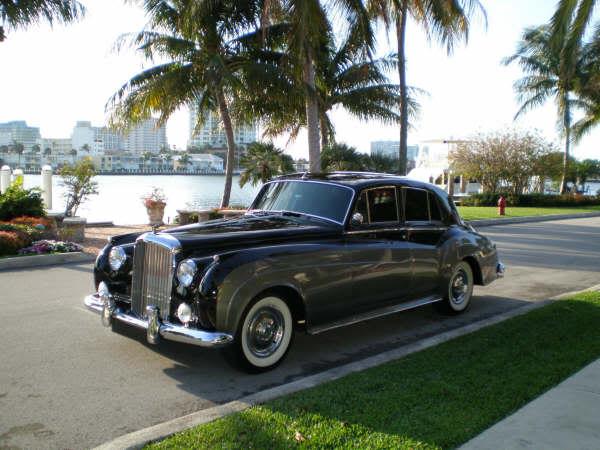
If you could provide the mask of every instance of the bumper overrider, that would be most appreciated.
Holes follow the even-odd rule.
[[[109,328],[114,320],[142,329],[146,330],[147,341],[152,344],[157,344],[161,337],[167,340],[204,347],[218,347],[226,345],[233,341],[233,337],[226,333],[205,331],[161,321],[158,308],[154,306],[146,307],[147,319],[142,319],[124,311],[116,306],[112,296],[104,283],[100,283],[97,293],[85,297],[84,303],[87,308],[100,314],[102,324]]]

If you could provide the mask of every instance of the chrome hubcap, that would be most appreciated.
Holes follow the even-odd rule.
[[[459,270],[454,277],[451,284],[451,299],[453,303],[458,305],[463,303],[466,299],[469,287],[469,282],[468,277],[464,270]]]
[[[282,341],[284,333],[284,319],[282,315],[278,310],[271,308],[262,308],[256,312],[249,322],[248,327],[246,331],[247,335],[248,348],[255,356],[263,358],[271,356],[279,347]]]

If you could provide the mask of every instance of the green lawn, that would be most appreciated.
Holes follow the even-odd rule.
[[[156,444],[152,448],[245,448],[270,449],[296,447],[311,448],[398,448],[413,449],[452,448],[465,442],[600,356],[600,293],[585,293],[568,300],[560,301],[529,313],[383,365],[237,413],[172,437]]]
[[[505,216],[499,216],[497,207],[485,207],[463,206],[459,206],[458,209],[462,218],[467,221],[472,220],[496,218],[501,218],[549,215],[556,214],[568,214],[588,212],[596,212],[600,211],[600,206],[574,207],[507,207]]]

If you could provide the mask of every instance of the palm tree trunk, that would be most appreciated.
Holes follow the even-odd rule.
[[[400,13],[397,17],[396,21],[396,25],[398,52],[398,67],[400,87],[400,132],[399,155],[399,160],[398,173],[401,175],[406,175],[407,163],[407,144],[408,122],[408,107],[407,103],[408,97],[406,78],[405,40],[407,19],[407,0],[403,0]]]
[[[310,165],[310,172],[317,173],[321,173],[320,148],[319,115],[319,110],[315,92],[315,69],[311,49],[307,53],[303,69],[304,81],[306,88],[306,98],[305,98],[307,122],[309,159]]]
[[[567,93],[565,104],[564,118],[565,136],[565,146],[563,162],[563,170],[561,182],[560,187],[560,194],[565,194],[567,189],[567,181],[569,164],[570,150],[570,144],[571,124],[569,98]]]
[[[329,145],[329,137],[325,121],[324,113],[323,112],[320,121],[321,145],[321,150],[325,148]]]
[[[225,183],[221,205],[222,208],[229,206],[229,204],[231,193],[233,170],[235,155],[235,145],[233,128],[226,99],[222,90],[220,88],[217,99],[219,106],[221,118],[225,132],[227,144],[227,149],[225,173]]]

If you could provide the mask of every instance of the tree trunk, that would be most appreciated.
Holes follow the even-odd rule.
[[[398,54],[398,66],[400,89],[400,132],[399,155],[399,160],[398,173],[401,175],[406,175],[407,165],[407,144],[408,122],[408,106],[407,102],[408,96],[406,81],[405,37],[406,33],[407,15],[407,0],[403,0],[400,13],[397,18],[396,23]]]
[[[325,121],[325,117],[321,117],[320,123],[321,143],[321,150],[325,148],[329,145],[329,138]]]
[[[312,56],[312,51],[308,50],[305,61],[303,71],[306,94],[305,102],[306,106],[308,140],[308,144],[310,168],[310,172],[315,173],[319,173],[322,171],[321,166],[319,120],[319,110],[315,90],[315,73],[314,62]]]
[[[224,128],[227,144],[227,149],[225,173],[225,184],[221,204],[221,208],[229,206],[232,183],[233,169],[235,158],[235,145],[233,128],[226,99],[221,89],[220,89],[217,100],[218,100],[220,113]]]
[[[570,114],[569,97],[567,93],[565,104],[564,120],[565,136],[565,148],[563,162],[563,170],[561,182],[560,187],[560,194],[566,194],[569,161],[570,145],[570,136],[571,132],[570,127],[571,125]]]

